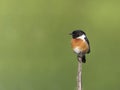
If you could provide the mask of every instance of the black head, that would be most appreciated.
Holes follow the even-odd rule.
[[[81,30],[75,30],[71,33],[69,34],[72,35],[73,38],[76,38],[84,34],[85,35],[86,35],[85,32],[84,32]]]

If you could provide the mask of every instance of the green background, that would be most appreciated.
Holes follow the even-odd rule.
[[[76,29],[81,29],[86,32],[90,42],[91,46],[91,53],[87,57],[87,63],[83,65],[83,90],[120,90],[120,57],[119,53],[120,49],[120,0],[0,0],[0,90],[76,90],[77,63],[76,56],[73,52],[71,48],[70,43],[71,36],[67,35],[71,32]]]

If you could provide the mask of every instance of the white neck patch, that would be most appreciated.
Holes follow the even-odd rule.
[[[87,37],[83,34],[82,36],[77,37],[77,39],[83,39],[81,40],[85,41],[85,37]]]

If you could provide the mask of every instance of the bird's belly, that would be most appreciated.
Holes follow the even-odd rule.
[[[81,53],[85,53],[83,54],[87,53],[88,49],[88,44],[82,40],[80,39],[73,39],[72,42],[72,47],[74,52],[78,54]]]
[[[76,47],[72,50],[77,54],[79,54],[81,51],[79,47]]]

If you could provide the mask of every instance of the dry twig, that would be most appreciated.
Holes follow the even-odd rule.
[[[77,83],[77,90],[82,90],[82,58],[79,58],[78,65],[78,70]]]

